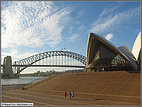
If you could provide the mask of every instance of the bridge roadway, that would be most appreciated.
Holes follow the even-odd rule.
[[[14,67],[70,67],[81,68],[85,68],[85,66],[81,66],[69,65],[11,65]],[[2,65],[1,65],[2,67],[4,66]]]
[[[85,68],[85,66],[81,66],[69,65],[11,65],[14,67],[70,67],[81,68]]]
[[[124,105],[122,104],[127,105],[125,104],[130,105],[134,105],[134,103],[129,103],[117,101],[108,101],[101,99],[88,99],[78,98],[74,97],[76,98],[70,100],[68,95],[66,99],[64,96],[62,96],[49,94],[45,94],[38,92],[32,92],[27,90],[23,90],[15,89],[17,90],[13,89],[15,90],[3,90],[2,93],[2,102],[6,102],[23,103],[34,103],[34,105],[46,105],[50,106],[61,105]],[[63,93],[64,95],[64,92]]]

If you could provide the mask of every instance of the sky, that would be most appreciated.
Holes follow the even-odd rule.
[[[99,1],[101,2],[95,1],[64,1],[2,1],[1,4],[1,61],[3,64],[3,58],[8,55],[12,56],[12,62],[17,61],[30,56],[40,53],[50,51],[59,51],[63,49],[81,54],[86,56],[87,45],[88,37],[89,33],[93,32],[103,37],[108,40],[117,47],[122,46],[127,46],[131,51],[135,40],[141,29],[141,24],[140,20],[141,12],[140,8],[141,8],[139,1],[133,1],[129,2],[125,1],[118,1],[114,2],[108,1]]]

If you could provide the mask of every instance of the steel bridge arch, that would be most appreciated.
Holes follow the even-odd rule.
[[[17,72],[17,74],[18,74],[31,65],[43,59],[55,56],[66,56],[77,60],[83,64],[86,65],[86,57],[80,54],[74,52],[66,51],[47,51],[49,52],[45,52],[34,55],[31,56],[18,61],[15,61],[13,65],[20,65],[18,66],[23,65],[27,65],[29,66],[19,67],[15,67],[15,68]]]

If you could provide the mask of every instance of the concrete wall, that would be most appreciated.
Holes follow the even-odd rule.
[[[3,65],[3,73],[2,71],[3,75],[12,76],[13,76],[12,65],[12,61],[11,56],[7,56],[4,58]]]

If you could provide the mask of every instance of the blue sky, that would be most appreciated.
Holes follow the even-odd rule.
[[[12,56],[13,61],[22,59],[35,54],[47,51],[61,50],[63,47],[67,50],[79,53],[86,56],[86,52],[88,36],[90,32],[95,33],[109,40],[113,44],[117,47],[122,46],[127,46],[131,50],[134,42],[137,36],[141,29],[139,24],[141,24],[140,19],[141,12],[140,11],[140,2],[125,2],[121,1],[113,2],[106,1],[106,2],[100,1],[102,2],[92,1],[93,2],[86,1],[84,2],[80,1],[76,2],[70,1],[55,1],[57,2],[49,1],[44,1],[40,2],[36,1],[18,1],[20,2],[14,1],[11,2],[7,1],[1,1],[1,35],[2,61],[3,57],[8,55]]]

